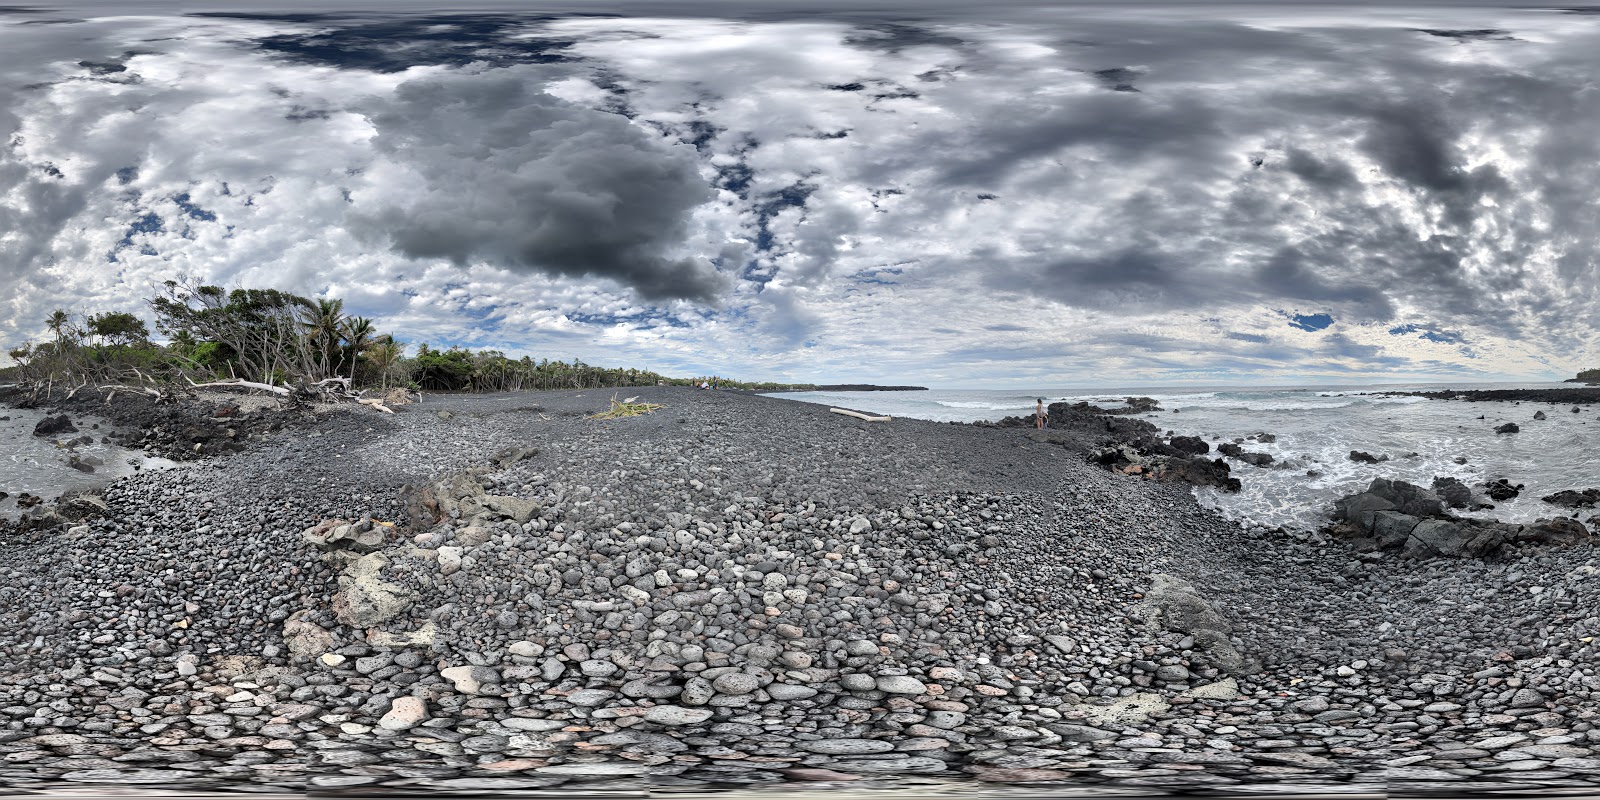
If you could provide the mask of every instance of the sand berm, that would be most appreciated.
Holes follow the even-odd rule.
[[[1085,462],[1089,434],[848,418],[814,405],[738,393],[655,388],[621,392],[666,406],[644,416],[599,421],[611,391],[430,398],[391,417],[353,408],[280,431],[254,434],[244,451],[112,483],[103,518],[9,537],[0,555],[0,783],[253,784],[290,788],[380,785],[470,789],[764,784],[781,781],[881,783],[903,775],[1179,787],[1269,782],[1576,784],[1599,772],[1594,635],[1600,634],[1593,548],[1510,549],[1495,560],[1418,561],[1352,550],[1339,541],[1245,533],[1196,503],[1185,487],[1114,474]]]

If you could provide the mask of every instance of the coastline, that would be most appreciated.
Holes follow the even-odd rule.
[[[750,394],[650,387],[635,392],[666,407],[643,417],[595,421],[608,391],[434,397],[393,417],[338,410],[216,458],[217,469],[134,475],[107,488],[107,516],[10,545],[0,556],[10,612],[0,627],[0,698],[7,711],[0,748],[26,754],[2,774],[18,786],[134,770],[153,785],[439,786],[455,780],[521,782],[524,788],[739,785],[941,774],[1001,783],[1177,787],[1272,781],[1421,783],[1591,775],[1589,685],[1567,674],[1596,655],[1584,623],[1596,601],[1580,586],[1592,545],[1516,552],[1505,562],[1414,562],[1359,553],[1345,543],[1247,537],[1179,485],[1115,475],[1085,461],[1100,432],[1019,430],[904,420],[866,424],[809,404]],[[369,519],[380,541],[320,548],[301,534],[325,519]],[[54,699],[39,690],[67,675],[96,688]],[[1470,759],[1441,757],[1445,745],[1472,746],[1504,740]],[[1537,746],[1509,772],[1493,754]]]

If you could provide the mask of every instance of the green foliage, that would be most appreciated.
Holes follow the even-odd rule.
[[[348,378],[355,388],[401,386],[422,390],[482,392],[714,384],[719,388],[758,390],[805,390],[813,386],[731,381],[720,377],[671,378],[650,370],[593,366],[578,359],[571,361],[509,357],[499,350],[435,349],[419,344],[414,357],[406,358],[406,345],[379,331],[370,319],[346,315],[342,299],[304,297],[274,289],[225,288],[182,280],[167,280],[147,302],[156,319],[156,329],[171,340],[165,347],[151,343],[145,321],[128,312],[104,312],[78,321],[65,310],[56,310],[44,322],[51,335],[47,342],[28,343],[9,352],[17,365],[8,369],[22,381],[78,384],[88,380],[163,380],[240,378],[277,384],[313,382],[332,377]]]
[[[1577,380],[1587,383],[1596,384],[1600,384],[1600,368],[1580,371],[1577,375]]]
[[[148,341],[149,332],[144,322],[135,315],[125,312],[110,312],[89,317],[87,321],[87,332],[114,346],[121,347]]]

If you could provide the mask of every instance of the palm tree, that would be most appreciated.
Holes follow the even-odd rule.
[[[335,372],[333,362],[338,350],[345,318],[342,311],[343,303],[341,299],[317,298],[314,307],[307,307],[302,323],[307,327],[307,335],[323,360],[321,366],[324,373]]]
[[[58,309],[51,313],[47,320],[47,327],[55,336],[56,349],[58,353],[63,349],[65,339],[70,333],[70,315],[63,310]]]
[[[363,352],[373,343],[376,329],[370,319],[359,317],[347,318],[342,327],[342,332],[346,347],[350,355],[350,378],[353,383],[355,379],[358,356]]]
[[[387,387],[387,379],[391,370],[400,360],[404,353],[405,345],[395,341],[392,335],[386,335],[377,339],[368,350],[369,357],[376,368],[380,370],[381,388],[386,391]]]

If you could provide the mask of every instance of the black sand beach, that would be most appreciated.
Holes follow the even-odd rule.
[[[666,406],[646,416],[599,421],[611,391],[431,397],[392,416],[348,408],[260,426],[259,439],[178,470],[133,476],[107,487],[104,515],[52,529],[6,534],[0,555],[0,784],[29,789],[62,783],[162,787],[545,789],[556,792],[768,786],[873,787],[936,778],[1028,785],[1212,788],[1265,783],[1360,785],[1379,792],[1488,782],[1502,787],[1600,784],[1593,636],[1600,635],[1594,547],[1509,548],[1493,560],[1413,560],[1356,551],[1339,539],[1247,534],[1196,503],[1186,487],[1114,474],[1085,461],[1097,434],[845,418],[819,406],[731,392],[654,388],[618,392]]]

